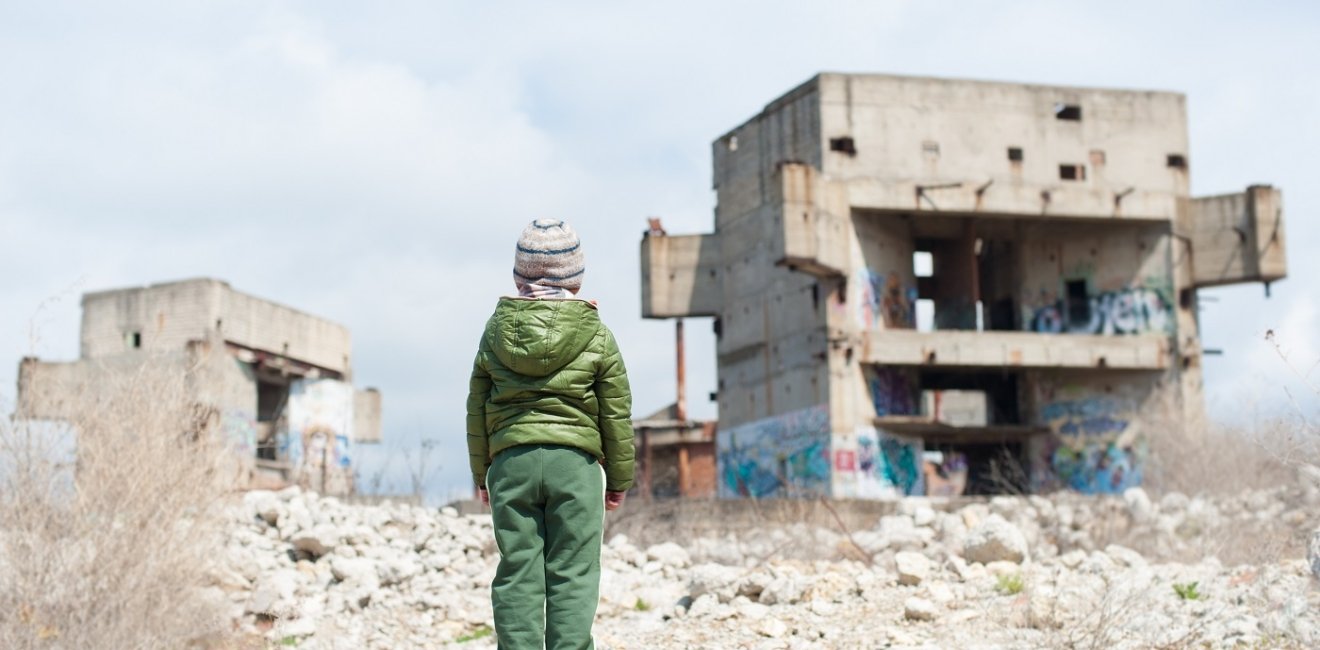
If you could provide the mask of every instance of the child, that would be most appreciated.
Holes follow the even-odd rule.
[[[594,303],[576,298],[585,268],[578,235],[563,221],[537,219],[523,230],[515,255],[514,280],[520,295],[501,298],[486,326],[474,364],[467,404],[467,430],[471,469],[482,500],[491,507],[496,541],[502,557],[491,589],[495,626],[500,649],[594,649],[591,631],[597,606],[604,511],[618,509],[634,479],[634,459],[630,387],[616,341],[601,321]]]

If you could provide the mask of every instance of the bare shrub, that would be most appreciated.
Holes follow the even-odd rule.
[[[234,485],[228,453],[214,432],[214,416],[190,399],[189,366],[176,358],[144,358],[142,365],[103,373],[84,386],[40,385],[33,379],[21,389],[25,404],[37,399],[59,404],[60,422],[16,418],[0,421],[0,647],[18,650],[33,648],[196,648],[225,635],[227,602],[203,588],[217,550],[222,548],[219,513],[225,487]]]

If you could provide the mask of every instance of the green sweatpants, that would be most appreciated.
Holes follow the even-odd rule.
[[[501,559],[491,588],[498,647],[502,650],[591,650],[594,646],[591,631],[597,609],[600,575],[600,558],[604,511],[604,478],[601,466],[590,454],[575,448],[556,445],[522,445],[505,450],[493,459],[487,479],[495,536]]]

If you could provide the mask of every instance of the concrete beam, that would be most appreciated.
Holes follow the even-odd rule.
[[[955,331],[921,332],[910,330],[884,330],[868,332],[861,358],[862,362],[886,365],[907,365],[967,367],[1068,368],[1096,368],[1150,370],[1162,370],[1168,366],[1168,338],[1159,335],[1111,336],[998,331],[991,332]]]
[[[382,442],[381,419],[382,408],[381,399],[381,394],[376,388],[369,388],[362,390],[356,390],[354,394],[354,404],[353,443],[378,443]]]
[[[848,244],[853,234],[847,191],[843,185],[825,181],[814,167],[800,163],[783,163],[776,173],[778,195],[777,202],[781,207],[773,247],[777,263],[821,277],[843,276],[849,267]]]
[[[1251,282],[1272,282],[1283,278],[1287,275],[1281,191],[1270,186],[1255,185],[1240,193],[1195,198],[1190,200],[1187,238],[1191,240],[1192,250],[1193,283],[1197,288]]]
[[[642,314],[643,318],[668,318],[702,316],[718,316],[722,304],[721,251],[718,235],[713,234],[673,236],[649,234],[641,241]]]

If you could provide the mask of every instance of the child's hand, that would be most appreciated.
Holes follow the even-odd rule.
[[[483,505],[489,507],[489,494],[487,488],[479,488],[479,499]]]
[[[626,492],[607,491],[605,495],[605,509],[608,511],[613,511],[620,507],[623,503],[626,497]]]

